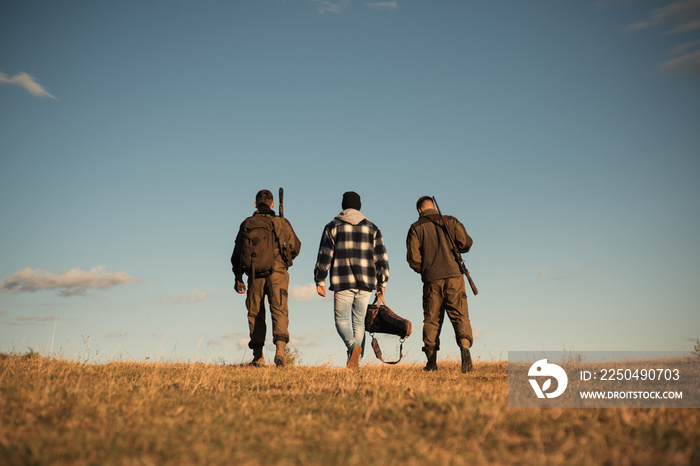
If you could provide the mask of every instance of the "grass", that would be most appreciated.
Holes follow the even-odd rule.
[[[0,355],[0,464],[18,465],[39,464],[211,464],[310,464],[442,464],[446,465],[515,464],[700,464],[699,410],[693,409],[507,409],[507,362],[475,362],[475,372],[462,375],[456,361],[441,362],[438,372],[425,373],[420,365],[366,366],[357,372],[327,366],[254,368],[241,365],[115,362],[104,364],[85,364],[29,355]]]

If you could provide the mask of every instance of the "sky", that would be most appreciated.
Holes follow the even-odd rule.
[[[700,55],[700,0],[482,1],[426,0],[40,1],[6,0],[0,4],[0,352],[30,352],[87,362],[134,361],[197,361],[236,364],[251,360],[244,297],[235,293],[229,259],[239,224],[252,213],[257,190],[285,188],[284,209],[303,245],[290,272],[290,344],[302,364],[345,365],[345,347],[334,329],[332,294],[323,300],[314,293],[313,270],[324,225],[341,211],[341,194],[352,189],[362,196],[362,212],[381,229],[391,263],[385,301],[414,326],[404,346],[405,361],[423,363],[421,280],[407,265],[405,242],[419,196],[435,195],[443,212],[459,218],[475,242],[464,258],[480,293],[468,297],[474,336],[473,357],[486,361],[507,359],[508,351],[690,351],[700,333]],[[444,326],[439,360],[459,356],[452,327]],[[398,356],[398,338],[384,335],[379,340],[386,359]],[[363,363],[378,363],[368,346]]]

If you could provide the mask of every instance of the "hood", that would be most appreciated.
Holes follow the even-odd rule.
[[[352,225],[356,225],[365,219],[365,216],[359,211],[355,209],[350,208],[342,211],[336,218],[339,220]]]

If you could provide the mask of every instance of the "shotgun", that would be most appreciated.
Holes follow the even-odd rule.
[[[453,255],[461,271],[466,277],[475,296],[479,293],[473,281],[470,276],[469,272],[466,266],[459,250],[456,245],[448,228],[447,224],[446,219],[442,214],[440,210],[435,197],[433,195],[432,200],[436,209],[437,209],[445,231],[450,244]]]

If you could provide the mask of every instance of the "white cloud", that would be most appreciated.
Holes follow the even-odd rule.
[[[663,34],[668,35],[688,34],[693,32],[700,31],[700,0],[681,0],[669,4],[661,8],[656,9],[651,12],[649,18],[627,26],[627,31],[639,31],[649,28],[665,26],[666,30]],[[698,49],[698,40],[678,44],[671,50],[671,55],[677,55],[682,54],[682,56],[668,60],[659,67],[660,73],[665,76],[686,77],[700,77],[700,49]]]
[[[175,300],[175,304],[179,304],[200,302],[204,301],[209,298],[212,294],[202,292],[198,289],[194,289],[189,293],[184,294]]]
[[[162,296],[160,299],[161,303],[165,305],[171,302],[177,305],[182,304],[202,302],[208,299],[218,292],[207,293],[203,292],[198,289],[194,289],[191,292],[185,293],[177,297],[170,298],[166,296]]]
[[[296,337],[291,337],[289,343],[290,346],[295,347],[312,347],[319,346],[318,340],[318,336],[314,334],[307,334]]]
[[[56,316],[46,316],[42,317],[19,317],[12,321],[7,321],[3,323],[14,326],[40,325],[47,322],[55,322],[61,319]]]
[[[309,301],[313,299],[322,299],[317,293],[315,283],[310,283],[302,286],[298,285],[294,285],[289,288],[289,299],[295,301]]]
[[[317,11],[321,14],[329,13],[334,14],[340,14],[349,8],[352,0],[310,0],[316,7]],[[365,2],[365,5],[370,8],[377,10],[391,11],[395,11],[399,9],[398,2],[395,0],[390,1],[381,1]]]
[[[335,14],[339,14],[343,12],[348,6],[351,0],[312,0],[313,3],[315,3],[320,14],[331,13]]]
[[[648,27],[652,26],[651,22],[647,21],[641,21],[628,25],[626,29],[628,31],[635,31],[648,28]]]
[[[251,341],[250,338],[242,338],[244,339],[240,339],[237,343],[237,346],[240,348],[248,348],[248,343]]]
[[[671,55],[682,55],[687,53],[687,51],[699,46],[700,46],[700,39],[694,41],[682,43],[675,46],[671,51]]]
[[[387,2],[371,2],[367,4],[368,7],[379,10],[398,10],[398,5],[397,1],[391,1]]]
[[[687,77],[700,77],[700,50],[694,51],[696,52],[689,53],[677,58],[672,59],[663,64],[660,68],[661,73],[666,76]]]
[[[590,265],[586,265],[575,270],[569,270],[564,273],[554,277],[555,280],[560,281],[575,277],[576,276],[586,271],[591,267]]]
[[[14,274],[0,282],[0,293],[32,292],[36,291],[54,289],[60,290],[59,294],[63,296],[83,295],[92,289],[108,289],[118,285],[132,283],[139,280],[123,272],[105,272],[105,266],[97,266],[88,271],[77,269],[66,271],[56,272],[34,269],[28,267]]]
[[[635,31],[657,26],[670,22],[678,25],[666,33],[672,34],[700,29],[700,0],[681,0],[652,11],[650,18],[634,23],[627,27],[627,31]]]
[[[307,334],[296,337],[291,337],[288,344],[289,346],[298,348],[303,347],[312,347],[319,346],[318,340],[318,336],[311,334]],[[236,346],[241,349],[249,349],[248,345],[251,340],[248,336],[237,339]],[[270,338],[266,338],[266,343],[267,347],[273,349],[275,348]],[[231,335],[223,336],[224,339],[230,339]]]
[[[57,99],[44,89],[41,85],[37,83],[34,77],[26,73],[19,73],[12,77],[8,77],[5,73],[0,72],[0,84],[10,84],[22,87],[36,97],[48,97],[53,99]]]
[[[700,30],[700,23],[699,19],[694,21],[690,21],[682,22],[677,27],[666,32],[666,34],[677,34],[695,31]]]

